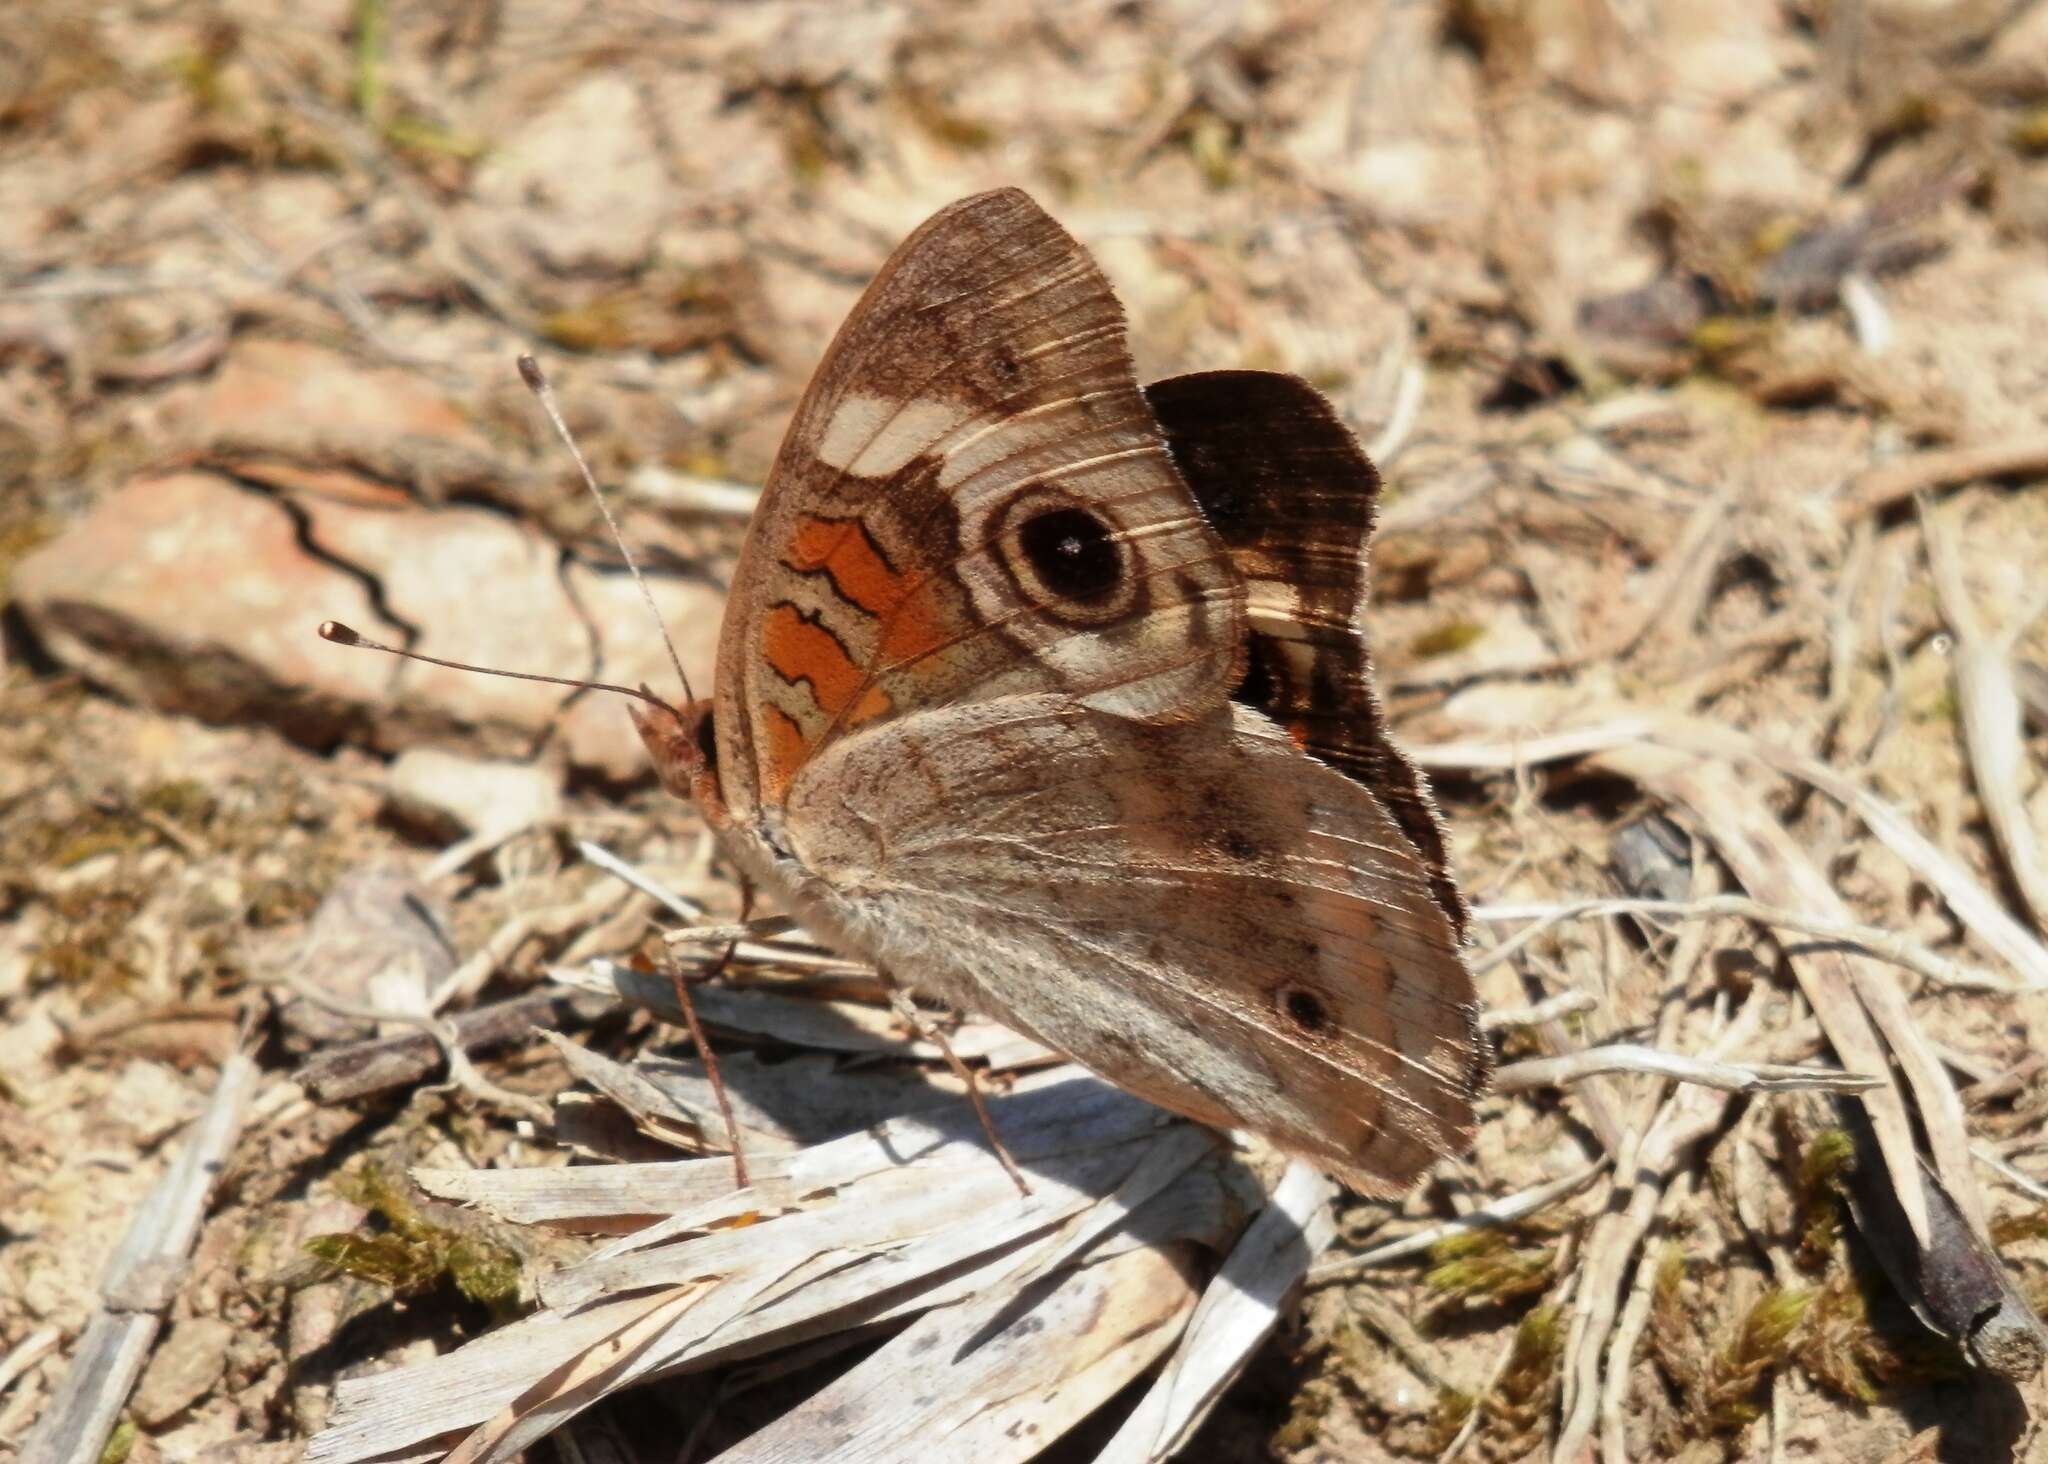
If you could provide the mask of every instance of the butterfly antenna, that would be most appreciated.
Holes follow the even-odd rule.
[[[679,716],[675,708],[647,689],[534,673],[510,671],[441,658],[386,644],[364,636],[343,623],[331,620],[320,623],[318,634],[329,642],[349,647],[368,649],[461,671],[560,685],[587,690],[612,692],[646,702],[674,716]]]
[[[683,688],[685,704],[695,700],[686,672],[645,579],[589,466],[568,428],[558,407],[554,393],[537,360],[530,353],[518,356],[518,368],[523,381],[537,399],[575,463],[590,495],[597,505],[655,623]]]

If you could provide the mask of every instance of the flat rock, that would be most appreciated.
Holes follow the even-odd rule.
[[[501,836],[554,819],[561,812],[560,771],[544,764],[475,759],[439,748],[422,746],[401,753],[388,769],[386,788],[394,812],[407,821],[425,826],[446,840],[473,833]]]
[[[646,260],[662,221],[674,207],[673,189],[636,86],[618,74],[601,72],[546,102],[544,108],[495,144],[473,179],[474,207],[491,217],[476,224],[516,238],[539,260],[552,270],[622,272]]]
[[[204,471],[137,477],[104,498],[73,528],[20,561],[11,579],[13,598],[31,629],[53,657],[135,701],[217,722],[269,720],[308,742],[331,743],[365,712],[387,706],[390,669],[370,657],[338,653],[313,634],[321,618],[345,619],[372,633],[400,634],[377,613],[364,581],[305,553],[290,516],[276,500]]]
[[[219,723],[266,721],[317,747],[351,739],[391,751],[425,743],[457,744],[485,755],[524,756],[549,731],[560,733],[572,764],[621,781],[645,772],[644,758],[617,698],[397,660],[326,644],[316,634],[320,621],[338,619],[377,640],[472,664],[572,678],[649,683],[676,694],[660,632],[625,576],[567,561],[561,547],[518,519],[482,508],[419,508],[362,479],[359,491],[270,495],[209,472],[181,472],[134,479],[101,501],[80,523],[18,564],[10,587],[28,625],[52,656],[135,701]],[[723,595],[709,584],[653,573],[649,587],[695,685],[710,684]]]
[[[132,1412],[143,1426],[157,1428],[209,1394],[224,1374],[235,1330],[232,1324],[219,1318],[193,1317],[175,1322],[153,1353],[129,1404]]]
[[[448,486],[503,476],[502,458],[458,404],[421,373],[399,367],[371,366],[340,353],[301,341],[257,338],[237,345],[205,388],[192,426],[211,457],[230,460],[237,469],[279,485],[351,493],[395,493],[389,487],[343,472],[322,471],[329,464],[359,465],[390,481],[414,483],[431,499]]]

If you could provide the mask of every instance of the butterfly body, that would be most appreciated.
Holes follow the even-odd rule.
[[[1113,295],[1088,256],[1025,196],[1009,189],[956,203],[906,240],[855,308],[799,406],[734,572],[713,697],[671,717],[635,711],[663,785],[696,801],[736,862],[820,938],[951,1004],[992,1014],[1141,1096],[1208,1123],[1253,1129],[1367,1191],[1387,1193],[1468,1138],[1486,1065],[1460,946],[1464,916],[1427,794],[1380,728],[1359,621],[1375,475],[1319,396],[1293,378],[1220,372],[1137,388]]]

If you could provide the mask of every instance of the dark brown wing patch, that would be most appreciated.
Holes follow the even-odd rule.
[[[1380,798],[1426,867],[1432,894],[1462,940],[1469,912],[1448,868],[1443,825],[1420,772],[1388,739],[1362,623],[1369,592],[1369,546],[1380,477],[1355,439],[1316,390],[1295,376],[1255,371],[1218,371],[1175,377],[1144,388],[1177,466],[1248,586],[1249,669],[1232,698],[1271,716],[1308,752],[1360,783]]]

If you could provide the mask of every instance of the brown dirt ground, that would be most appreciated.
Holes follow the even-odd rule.
[[[1881,464],[1935,462],[1922,483],[2034,711],[2010,797],[2020,823],[2048,835],[2038,566],[2048,562],[2048,457],[1944,474],[1935,453],[2043,442],[2048,410],[2048,8],[1998,3],[1626,0],[1178,3],[573,6],[556,1],[134,3],[17,12],[0,84],[0,580],[146,468],[230,465],[267,493],[293,472],[338,471],[407,502],[472,504],[585,553],[594,528],[510,370],[520,350],[543,357],[602,475],[644,465],[757,484],[816,353],[886,249],[934,207],[987,185],[1022,184],[1095,250],[1126,302],[1141,379],[1224,365],[1288,369],[1313,379],[1384,458],[1394,518],[1378,549],[1377,653],[1398,731],[1412,743],[1494,737],[1620,702],[1735,725],[1857,775],[2024,922],[2027,894],[1990,834],[1911,496],[1870,500]],[[383,763],[403,743],[477,748],[461,702],[407,725],[313,718],[274,680],[231,702],[178,700],[176,675],[136,672],[151,627],[72,657],[18,604],[8,612],[0,744],[0,1358],[51,1328],[64,1341],[0,1390],[0,1457],[34,1420],[94,1299],[97,1267],[238,1041],[281,1078],[313,1038],[277,1019],[268,982],[341,872],[382,858],[421,864],[447,837],[390,814]],[[1736,1103],[1696,1153],[1642,1260],[1654,1303],[1625,1404],[1639,1458],[2016,1458],[2035,1446],[2001,1392],[1903,1315],[1762,1099]],[[326,1295],[355,1324],[294,1341],[322,1275],[301,1240],[362,1219],[366,1169],[442,1154],[480,1163],[515,1142],[508,1113],[437,1093],[350,1106],[288,1105],[276,1087],[239,1149],[173,1318],[227,1317],[235,1329],[192,1396],[118,1436],[130,1458],[293,1457],[338,1370],[447,1346],[490,1320],[451,1289]],[[1559,1314],[1609,1182],[1493,1241],[1313,1291],[1188,1453],[1211,1459],[1435,1458],[1484,1392],[1469,1458],[1544,1457],[1558,1425]],[[1579,986],[1599,996],[1585,1017],[1503,1036],[1507,1057],[1622,1035],[1698,1051],[1722,998],[1768,983],[1779,1060],[1829,1056],[1799,1015],[1785,952],[1753,925],[1715,919],[1681,969],[1672,935],[1622,920],[1564,923],[1483,978],[1496,1006]],[[1441,780],[1463,880],[1482,905],[1616,893],[1616,831],[1663,804],[1638,781],[1567,762]],[[1953,1067],[1973,1142],[2047,1181],[2044,998],[1955,993],[1906,977],[1915,1019]],[[1743,784],[1827,875],[1857,918],[2008,977],[1924,877],[1825,797],[1745,763]],[[1397,1206],[1346,1205],[1343,1243],[1356,1246],[1559,1173],[1598,1149],[1581,1089],[1490,1098],[1478,1147]],[[337,391],[252,448],[207,389],[252,344],[279,340],[398,378],[440,457],[352,437]],[[692,818],[639,778],[573,775],[563,823],[647,859],[692,847]],[[559,836],[524,836],[454,893],[448,928],[467,954],[540,890],[582,890]],[[2048,1293],[2041,1201],[1980,1167],[1985,1203],[2020,1288]],[[629,534],[722,573],[733,526],[629,496]],[[486,1064],[498,1084],[545,1095],[568,1079],[539,1044]],[[526,941],[494,972],[486,1000],[530,987],[568,938]],[[218,582],[192,573],[149,607],[161,626],[204,617]],[[1423,1360],[1402,1362],[1370,1320],[1373,1303],[1416,1321]],[[557,744],[498,726],[495,743],[560,770]],[[651,1034],[621,1021],[598,1036],[627,1051]],[[1624,1114],[1647,1092],[1621,1079],[1607,1093]]]

